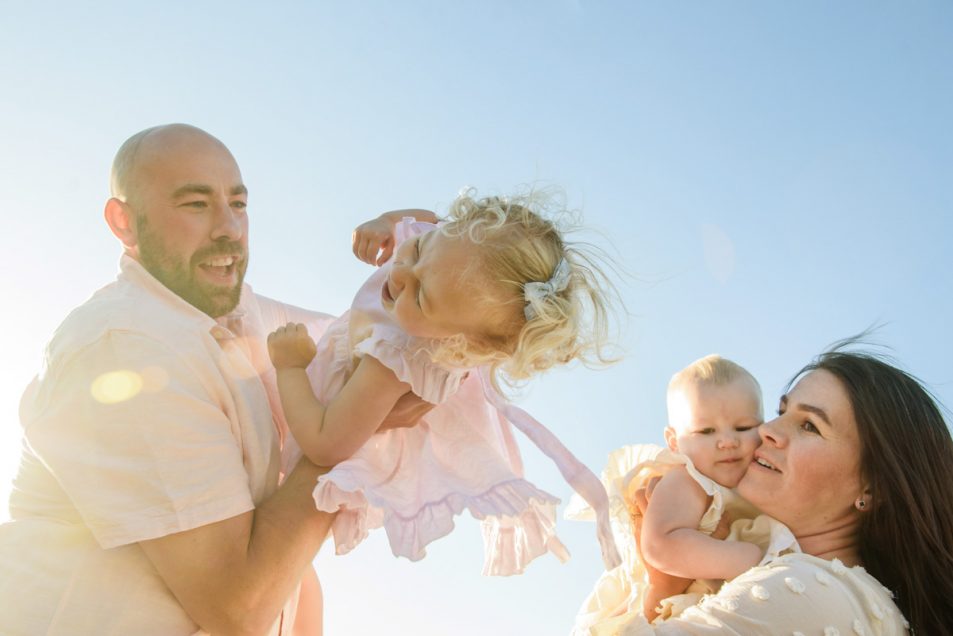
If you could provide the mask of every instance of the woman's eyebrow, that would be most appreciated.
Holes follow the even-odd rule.
[[[807,404],[801,403],[797,403],[796,408],[802,411],[806,411],[814,414],[821,418],[828,426],[833,427],[831,421],[826,412],[822,408]],[[780,401],[781,408],[788,406],[789,398],[786,394],[781,396]]]
[[[799,403],[797,406],[798,409],[802,411],[806,411],[814,414],[821,418],[828,426],[833,427],[831,421],[824,410],[822,408],[803,403]]]

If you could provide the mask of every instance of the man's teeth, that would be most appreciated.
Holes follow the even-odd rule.
[[[768,462],[760,458],[756,458],[755,461],[760,465],[776,472],[780,472],[778,469]]]
[[[206,265],[213,267],[228,267],[232,265],[235,261],[234,257],[228,256],[230,257],[221,257],[217,258],[207,261]]]

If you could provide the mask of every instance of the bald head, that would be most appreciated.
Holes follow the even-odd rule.
[[[175,123],[148,128],[133,135],[124,142],[117,152],[112,164],[110,179],[110,195],[124,202],[134,202],[137,197],[142,173],[148,174],[148,164],[157,158],[188,151],[189,147],[196,144],[215,144],[227,153],[227,149],[221,141],[199,128],[187,124]]]

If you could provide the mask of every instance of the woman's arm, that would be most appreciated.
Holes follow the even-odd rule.
[[[683,467],[669,471],[659,482],[645,512],[642,529],[642,554],[645,561],[660,570],[673,575],[695,579],[731,579],[759,563],[763,555],[759,547],[750,543],[732,541],[728,542],[715,539],[698,530],[698,524],[710,503],[708,495]]]
[[[337,396],[325,406],[314,395],[306,369],[316,353],[316,346],[303,325],[290,324],[273,332],[268,339],[269,352],[277,373],[277,382],[283,410],[290,430],[305,456],[319,466],[332,466],[349,457],[363,445],[379,428],[400,398],[410,390],[409,385],[399,381],[392,371],[371,356],[364,356]]]

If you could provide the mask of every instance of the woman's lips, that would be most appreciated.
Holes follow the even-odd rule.
[[[761,457],[756,456],[752,462],[752,464],[760,468],[774,472],[779,473],[783,472],[778,469],[772,463],[765,459]]]

